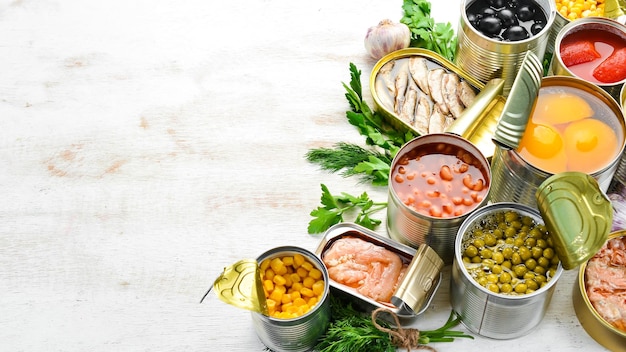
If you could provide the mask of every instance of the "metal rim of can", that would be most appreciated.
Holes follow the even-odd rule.
[[[623,24],[615,20],[604,17],[587,17],[569,21],[560,29],[555,39],[554,46],[554,54],[552,66],[555,64],[554,60],[556,60],[556,64],[558,64],[559,68],[565,71],[571,76],[580,78],[570,70],[564,63],[560,55],[561,43],[567,36],[578,31],[582,30],[581,27],[591,27],[590,30],[601,30],[606,32],[610,32],[619,36],[626,42],[626,25]],[[601,87],[611,87],[623,85],[626,81],[626,78],[619,81],[610,83],[593,83]]]
[[[396,154],[391,164],[390,172],[390,176],[400,159],[407,153],[419,146],[434,143],[442,143],[456,146],[468,152],[482,164],[484,175],[487,179],[487,191],[485,197],[485,201],[487,198],[491,189],[492,177],[490,163],[484,155],[473,143],[462,137],[455,134],[447,133],[433,133],[419,136],[404,144]],[[476,207],[468,209],[465,213],[457,216],[446,218],[435,217],[415,211],[404,204],[399,197],[391,182],[389,184],[389,194],[392,196],[395,203],[400,205],[401,209],[408,212],[413,216],[422,217],[431,220],[457,219],[466,216],[476,210],[484,202],[476,203]],[[440,139],[448,139],[455,142],[443,141]],[[414,145],[422,142],[417,146]],[[429,139],[433,139],[432,143]]]
[[[478,0],[462,0],[460,6],[461,23],[467,25],[474,37],[478,37],[486,41],[490,44],[484,49],[491,51],[500,52],[508,54],[517,53],[525,53],[528,49],[528,44],[549,33],[557,15],[555,0],[534,0],[544,11],[546,16],[546,24],[542,30],[526,39],[517,41],[502,41],[491,38],[483,34],[471,25],[467,15],[467,8]],[[500,46],[507,49],[497,49]],[[519,47],[518,51],[511,49]]]
[[[576,315],[586,332],[599,343],[605,347],[611,349],[616,349],[617,346],[624,348],[626,341],[626,332],[619,330],[604,319],[595,309],[591,303],[586,292],[585,273],[588,262],[587,260],[580,265],[574,290],[574,306]],[[614,231],[609,235],[608,240],[626,236],[626,230]],[[580,299],[580,303],[576,302],[576,299]]]
[[[615,165],[619,160],[626,147],[626,115],[615,99],[607,92],[596,85],[578,77],[574,76],[549,76],[543,78],[540,89],[545,87],[560,86],[564,86],[563,82],[567,83],[567,87],[578,89],[593,93],[596,97],[603,101],[615,114],[622,126],[622,144],[616,155],[605,167],[590,174],[592,176],[601,174]],[[539,174],[543,174],[547,177],[554,175],[533,165],[522,157],[517,151],[511,150],[518,160],[526,164],[524,165]]]
[[[327,269],[321,260],[312,252],[303,248],[295,246],[281,246],[268,250],[259,256],[256,260],[260,263],[266,259],[271,259],[283,255],[301,254],[314,265],[317,269],[321,271],[324,281],[324,293],[322,297],[313,308],[303,315],[289,319],[277,318],[270,316],[263,316],[266,318],[271,321],[280,323],[283,322],[291,322],[305,318],[315,313],[320,305],[325,301],[329,294],[329,275]],[[260,313],[252,312],[261,316],[262,316]]]
[[[463,274],[471,283],[476,288],[487,295],[493,295],[508,300],[524,300],[529,299],[535,296],[542,295],[556,284],[563,271],[561,263],[559,262],[555,275],[548,281],[546,285],[531,293],[520,295],[510,295],[493,292],[477,283],[471,276],[463,264],[461,250],[462,243],[465,239],[466,231],[477,222],[484,218],[484,216],[501,211],[512,210],[524,215],[529,215],[537,222],[543,222],[540,213],[535,209],[523,204],[510,202],[499,202],[489,204],[477,210],[466,219],[459,228],[455,242],[455,260]]]

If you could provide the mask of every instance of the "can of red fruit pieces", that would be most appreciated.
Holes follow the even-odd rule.
[[[592,83],[600,87],[610,94],[616,101],[620,102],[620,92],[626,79],[626,26],[614,20],[600,17],[578,19],[569,23],[560,30],[555,42],[555,55],[552,61],[551,71],[556,75],[574,76]]]

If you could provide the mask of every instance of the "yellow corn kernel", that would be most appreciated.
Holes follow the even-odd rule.
[[[264,280],[263,282],[263,286],[265,290],[270,292],[274,290],[274,282],[271,280]]]
[[[282,297],[284,293],[280,290],[279,290],[276,289],[271,292],[269,297],[270,299],[275,301],[276,302],[282,302]]]
[[[314,292],[309,288],[305,287],[300,291],[300,292],[303,297],[307,297],[309,298],[315,296]]]
[[[285,280],[285,284],[283,284],[287,287],[291,287],[293,282],[292,282],[290,274],[286,273],[288,274],[282,275]]]
[[[282,260],[285,266],[293,266],[294,260],[292,256],[286,256],[282,258]]]
[[[319,280],[322,276],[322,272],[319,270],[315,268],[314,268],[309,271],[309,276],[317,280]]]
[[[284,293],[281,299],[281,302],[283,305],[287,303],[290,303],[292,300],[291,294],[286,293],[285,295]]]
[[[304,278],[303,282],[302,282],[304,287],[307,288],[311,288],[316,281],[313,277],[307,276],[309,277]]]
[[[281,275],[275,275],[272,281],[277,285],[285,286],[286,282],[287,282],[285,278]]]
[[[292,303],[295,306],[299,306],[306,305],[306,300],[303,298],[297,298],[293,300]]]
[[[299,254],[295,254],[293,258],[294,260],[293,266],[297,269],[298,268],[305,262],[305,259],[303,255]]]
[[[304,286],[301,282],[296,282],[292,284],[291,290],[296,292],[301,290]]]
[[[270,265],[270,260],[268,259],[266,259],[262,261],[260,265],[260,270],[263,271],[267,270],[268,269]]]
[[[313,265],[309,262],[304,261],[306,262],[302,263],[301,267],[302,267],[308,271],[311,271],[313,269]]]
[[[294,291],[290,293],[292,300],[299,298],[301,298],[301,293],[298,291]]]
[[[292,285],[301,281],[302,279],[302,277],[297,273],[293,273],[289,275],[289,276],[292,282]]]
[[[308,270],[305,269],[301,267],[299,268],[298,268],[296,272],[301,278],[305,278],[307,277],[309,273]]]
[[[312,286],[312,290],[316,296],[321,296],[324,292],[324,281],[322,280],[317,280]]]
[[[319,301],[318,297],[312,297],[308,299],[307,304],[308,306],[313,307],[319,302]]]
[[[275,276],[275,272],[270,268],[265,271],[265,276],[264,274],[265,279],[272,280],[273,280],[274,276]]]

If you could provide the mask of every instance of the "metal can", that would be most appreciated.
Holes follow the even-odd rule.
[[[470,142],[460,136],[448,133],[436,133],[417,137],[407,143],[399,150],[391,164],[390,179],[388,190],[387,229],[391,238],[401,243],[417,248],[423,244],[427,244],[448,264],[452,262],[454,255],[454,241],[456,232],[461,224],[469,215],[473,211],[488,203],[489,191],[492,186],[492,180],[489,162],[477,147]],[[439,216],[426,213],[418,209],[417,197],[414,204],[407,204],[408,195],[395,189],[396,183],[393,179],[411,154],[435,145],[450,149],[459,153],[468,159],[465,163],[472,163],[473,167],[480,172],[482,183],[481,191],[485,193],[484,197],[475,199],[473,203],[467,202],[463,212],[458,215]],[[438,165],[436,169],[424,171],[438,174],[442,165]],[[410,186],[414,183],[408,182],[404,184]],[[420,187],[413,186],[420,193]],[[419,175],[418,179],[422,179],[426,176]],[[444,193],[442,181],[442,188],[439,192]],[[464,176],[458,175],[459,179]]]
[[[338,223],[327,230],[316,251],[317,255],[324,261],[324,256],[333,245],[343,239],[358,239],[397,255],[402,262],[404,274],[399,279],[389,302],[381,302],[360,292],[354,287],[345,285],[330,278],[330,288],[354,300],[356,304],[366,311],[371,311],[377,308],[385,308],[391,311],[396,315],[403,318],[413,318],[421,314],[427,309],[442,281],[442,275],[441,271],[444,265],[443,261],[429,246],[423,245],[417,250],[380,235],[368,229],[353,223]]]
[[[590,17],[588,18],[583,18],[572,21],[566,25],[560,30],[555,39],[555,43],[554,56],[551,63],[551,71],[554,75],[573,76],[585,79],[599,86],[612,96],[616,101],[620,101],[620,92],[626,80],[626,78],[613,83],[603,83],[592,78],[585,78],[575,72],[572,68],[568,68],[565,64],[561,55],[562,44],[570,35],[577,34],[589,34],[600,38],[614,36],[621,39],[621,42],[626,43],[626,25],[611,19],[600,17]],[[575,65],[579,67],[584,65]]]
[[[556,14],[554,0],[535,0],[546,15],[547,21],[542,30],[526,39],[518,41],[503,41],[487,37],[473,27],[467,15],[467,9],[477,0],[461,0],[461,12],[459,28],[457,36],[457,46],[455,64],[468,74],[476,78],[484,83],[494,78],[501,78],[505,80],[503,94],[507,96],[527,51],[532,51],[538,58],[543,58],[549,41],[549,37]]]
[[[478,226],[490,216],[497,213],[508,211],[512,211],[524,216],[528,216],[537,224],[544,224],[538,211],[527,206],[515,203],[493,203],[479,209],[470,215],[463,223],[459,229],[455,244],[455,256],[451,274],[450,299],[453,310],[459,314],[463,323],[470,331],[486,337],[497,339],[509,339],[519,337],[528,333],[538,325],[544,317],[554,291],[557,282],[563,270],[559,263],[554,275],[544,286],[531,293],[516,295],[495,293],[482,286],[470,275],[462,259],[463,244],[472,229]]]
[[[584,262],[579,266],[578,276],[573,289],[573,304],[577,317],[585,331],[595,340],[603,346],[612,351],[619,352],[626,352],[626,332],[618,329],[609,323],[599,314],[593,306],[587,294],[585,277],[588,262]],[[622,230],[609,234],[608,240],[626,236],[626,230]]]
[[[491,202],[514,202],[524,204],[537,209],[535,196],[538,186],[553,174],[533,165],[521,157],[517,150],[502,148],[496,148],[491,164],[491,168],[493,177],[490,198]],[[619,150],[614,158],[599,170],[589,174],[597,180],[602,190],[607,191],[617,168],[620,157],[623,153],[626,130],[623,113],[616,101],[607,93],[596,85],[575,77],[557,76],[550,76],[542,79],[540,91],[554,87],[568,87],[584,93],[606,107],[614,114],[615,121],[611,121],[610,125],[614,130],[618,138]]]
[[[324,282],[324,293],[318,304],[305,314],[294,319],[279,319],[256,312],[251,313],[254,328],[260,340],[271,350],[279,352],[302,352],[312,350],[317,342],[318,338],[326,331],[330,320],[329,279],[326,267],[316,255],[305,249],[292,246],[282,246],[267,251],[256,258],[259,263],[266,259],[285,256],[302,255],[316,268],[321,272]]]

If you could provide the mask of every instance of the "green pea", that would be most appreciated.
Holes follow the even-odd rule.
[[[502,272],[499,277],[499,282],[504,284],[508,284],[511,282],[512,278],[511,274],[507,272]]]
[[[495,264],[496,263],[492,260],[494,259],[486,258],[484,259],[483,259],[481,263],[482,263],[484,269],[487,270],[491,270]]]
[[[500,290],[501,293],[510,293],[514,290],[513,289],[511,285],[512,284],[507,283],[501,285]]]
[[[531,254],[530,250],[526,247],[520,247],[518,250],[518,252],[522,260],[525,261],[531,258]]]
[[[488,249],[489,248],[485,248],[480,251],[480,256],[485,259],[489,259],[491,258],[493,253],[492,250]]]
[[[537,263],[535,259],[534,258],[530,258],[525,261],[526,268],[529,270],[534,270],[537,265]]]
[[[538,259],[543,256],[543,249],[537,246],[535,246],[531,248],[531,254],[534,259]]]
[[[493,235],[488,233],[489,234],[485,234],[484,239],[484,244],[487,246],[494,246],[496,243],[497,238]]]
[[[513,269],[513,271],[518,278],[522,278],[527,272],[527,268],[524,265],[520,264],[521,265],[516,265]]]
[[[486,288],[492,292],[497,293],[501,292],[498,285],[494,283],[491,283],[487,285]]]
[[[517,232],[517,230],[515,228],[511,227],[507,227],[504,232],[505,237],[512,237],[516,236]]]
[[[503,231],[501,229],[497,228],[493,230],[493,235],[498,239],[500,239],[504,237]]]
[[[524,280],[534,280],[536,276],[533,272],[526,272],[523,277]]]
[[[521,220],[524,225],[529,226],[533,225],[534,224],[534,220],[531,217],[527,216],[523,216]]]
[[[514,238],[506,238],[505,240],[505,244],[510,245],[514,245]]]
[[[554,249],[550,247],[546,248],[545,248],[542,253],[542,256],[550,260],[551,259],[553,258],[555,253],[554,254]]]
[[[465,250],[465,255],[470,258],[476,257],[478,254],[478,248],[473,245],[469,245]]]
[[[497,275],[501,274],[503,271],[502,266],[501,266],[497,264],[491,268],[492,273],[493,273]]]
[[[514,239],[514,246],[519,248],[524,246],[524,239],[520,237],[518,237]]]
[[[481,238],[477,238],[473,240],[472,243],[473,246],[479,249],[483,248],[485,245],[485,241]]]
[[[529,233],[529,236],[535,239],[538,239],[543,238],[543,233],[538,227],[534,227],[536,228],[531,229]]]
[[[500,264],[504,262],[504,256],[502,252],[494,252],[492,256],[492,258],[495,262],[496,264]]]
[[[539,284],[534,280],[528,280],[526,281],[527,289],[532,290],[534,290],[533,291],[538,289],[539,288]]]
[[[541,238],[542,239],[537,239],[536,243],[536,247],[537,246],[542,249],[546,249],[548,246],[547,241],[545,239]]]
[[[550,260],[545,257],[541,257],[537,259],[537,264],[542,267],[544,268],[548,268],[550,264]]]
[[[534,280],[535,281],[540,284],[544,282],[547,282],[547,277],[544,275],[535,275]]]
[[[534,272],[537,274],[541,274],[541,275],[545,274],[547,269],[542,266],[539,265],[534,268]]]
[[[519,215],[517,212],[513,211],[507,211],[505,214],[505,221],[509,223],[519,219]]]
[[[511,259],[511,263],[514,265],[518,265],[522,263],[522,259],[519,253],[518,252],[514,252],[512,255]]]
[[[534,247],[536,244],[536,239],[532,237],[528,237],[524,242],[524,245],[528,247]]]
[[[516,285],[514,289],[515,292],[519,294],[523,294],[526,293],[527,289],[527,285],[523,283],[519,283],[521,284]]]
[[[510,269],[512,268],[512,264],[510,260],[505,260],[505,261],[501,263],[501,266],[505,268]]]
[[[477,279],[478,284],[484,287],[485,286],[488,284],[487,278],[486,277],[482,277]]]
[[[504,259],[511,259],[512,256],[514,252],[512,248],[510,247],[507,247],[503,248],[502,252],[501,252]]]
[[[472,264],[473,263],[477,264],[482,262],[482,258],[480,256],[476,255],[477,256],[471,257]]]
[[[486,278],[487,278],[488,283],[497,283],[498,281],[498,275],[491,273],[492,274],[488,274]]]
[[[516,230],[520,230],[522,227],[522,222],[518,220],[515,220],[510,223],[512,225],[510,226],[516,229]]]

